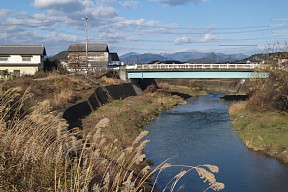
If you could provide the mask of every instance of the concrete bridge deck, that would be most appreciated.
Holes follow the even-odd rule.
[[[161,78],[221,78],[239,78],[243,79],[250,78],[267,78],[268,74],[264,72],[257,72],[256,68],[260,68],[258,64],[192,64],[188,63],[180,64],[163,64],[144,64],[128,65],[125,67],[127,78],[130,79]]]
[[[254,69],[260,66],[257,64],[192,64],[188,63],[180,64],[164,64],[160,63],[158,64],[142,64],[138,65],[136,64],[129,67],[128,65],[128,68],[126,67],[128,70],[152,70],[154,71],[163,70],[167,71],[172,70],[217,70],[227,70],[232,71],[236,70],[249,71],[254,71]]]

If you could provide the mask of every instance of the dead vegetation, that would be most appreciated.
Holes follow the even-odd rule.
[[[116,100],[112,102],[100,107],[86,118],[82,120],[84,133],[90,130],[94,127],[94,123],[104,118],[108,118],[110,121],[109,125],[103,129],[103,132],[111,142],[116,138],[119,140],[119,144],[123,147],[127,147],[132,143],[134,138],[138,135],[142,127],[149,122],[154,118],[160,113],[179,104],[179,103],[183,103],[183,99],[178,96],[171,96],[171,94],[158,91],[155,92],[146,92],[140,96],[135,96],[129,97],[123,100]]]
[[[286,112],[288,112],[288,75],[287,66],[284,68],[278,69],[276,68],[269,71],[268,70],[269,76],[267,79],[257,79],[251,82],[250,87],[252,97],[250,98],[248,106],[252,108],[257,109],[260,107],[263,111],[263,109],[268,110],[276,110]]]
[[[121,83],[121,80],[120,79],[116,79],[111,77],[104,76],[100,78],[99,81],[101,85],[112,85]]]
[[[99,82],[91,80],[84,76],[73,76],[63,75],[56,73],[50,73],[47,77],[47,79],[39,80],[34,80],[31,78],[24,77],[13,80],[6,81],[3,86],[4,91],[10,88],[17,87],[21,87],[23,91],[29,87],[30,91],[33,95],[33,99],[30,100],[31,106],[37,104],[37,103],[45,100],[49,100],[53,109],[56,110],[67,107],[67,106],[80,100],[86,100],[89,95],[94,91]]]
[[[56,114],[52,113],[50,103],[48,100],[42,102],[24,111],[23,110],[26,100],[33,96],[28,90],[22,90],[18,88],[13,88],[6,90],[1,85],[0,94],[0,161],[0,187],[1,191],[105,191],[121,191],[125,192],[134,191],[153,191],[154,185],[149,183],[149,179],[153,173],[159,174],[166,169],[172,167],[181,165],[174,165],[164,162],[151,171],[149,166],[143,166],[139,169],[138,165],[146,159],[143,150],[148,141],[142,139],[148,132],[141,132],[128,147],[119,148],[117,137],[111,143],[99,127],[104,125],[97,125],[84,134],[78,132],[81,130],[76,130],[68,132],[66,122]],[[218,167],[211,165],[202,165],[200,166],[182,166],[182,171],[176,175],[167,185],[167,190],[172,191],[183,176],[191,171],[196,171],[201,179],[208,184],[207,190],[212,188],[215,192],[224,188],[224,184],[216,181],[214,174],[218,172]],[[83,134],[82,140],[77,139],[76,134]]]

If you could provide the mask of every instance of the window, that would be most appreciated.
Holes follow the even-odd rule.
[[[88,61],[97,61],[99,59],[97,57],[89,56],[87,58]]]
[[[31,57],[22,57],[22,61],[25,62],[31,62]]]
[[[4,62],[8,61],[8,57],[0,57],[0,62]]]
[[[95,53],[93,54],[97,57],[104,57],[105,55],[105,54],[101,52],[102,53]]]
[[[91,53],[87,58],[88,61],[104,61],[105,59],[105,54],[103,53]]]

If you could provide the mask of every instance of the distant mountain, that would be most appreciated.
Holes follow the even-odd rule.
[[[124,60],[126,58],[131,56],[140,55],[139,53],[135,52],[130,52],[128,53],[127,53],[123,55],[120,56],[120,60]]]
[[[233,54],[231,55],[232,59],[238,60],[242,60],[249,57],[250,56],[245,55],[240,53],[241,54]]]
[[[151,62],[154,61],[163,61],[167,59],[159,54],[155,54],[147,53],[144,54],[134,54],[136,55],[131,54],[130,56],[125,57],[121,56],[120,58],[121,62],[124,62],[126,64],[133,64],[137,63],[138,64],[142,63],[146,63],[146,64]]]
[[[228,54],[216,53],[212,53],[190,52],[180,52],[169,54],[153,54],[149,53],[141,54],[133,52],[120,56],[120,60],[126,64],[143,63],[150,63],[156,61],[162,61],[162,62],[171,60],[176,61],[184,62],[199,63],[220,63],[235,62],[247,58],[248,56],[241,54],[232,54],[228,55]]]
[[[193,52],[176,52],[178,53],[166,54],[161,54],[162,56],[167,58],[168,59],[173,60],[177,60],[183,62],[185,62],[191,59],[198,59],[203,58],[207,56],[207,53]]]
[[[63,61],[67,61],[68,59],[68,51],[63,51],[61,52],[60,52],[55,55],[49,58],[53,61],[56,60]]]
[[[126,64],[144,63],[146,64],[155,62],[160,61],[158,62],[171,63],[189,62],[192,63],[225,63],[230,62],[245,61],[245,58],[248,58],[248,56],[241,54],[229,54],[215,53],[187,52],[178,52],[170,54],[156,54],[148,53],[140,54],[136,52],[130,52],[120,56],[120,61],[125,63]],[[53,60],[67,61],[68,59],[68,51],[63,51],[51,57],[50,59]],[[256,55],[252,58],[262,58],[264,56],[260,55]],[[251,57],[250,59],[253,60]]]

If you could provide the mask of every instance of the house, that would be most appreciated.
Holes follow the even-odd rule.
[[[107,44],[88,44],[87,47],[87,58],[86,55],[86,44],[73,44],[69,46],[68,51],[68,68],[76,71],[79,70],[89,69],[91,70],[102,69],[106,69],[108,66],[110,60],[109,59],[109,49]]]
[[[278,59],[278,65],[288,64],[288,59]]]
[[[32,75],[39,70],[39,68],[43,67],[43,62],[44,58],[46,55],[46,50],[44,46],[42,45],[0,45],[0,76],[4,76],[7,72],[12,74],[16,76],[18,76],[26,74]]]
[[[120,60],[117,53],[110,53],[109,56],[109,65],[112,66],[119,66],[120,64]]]

